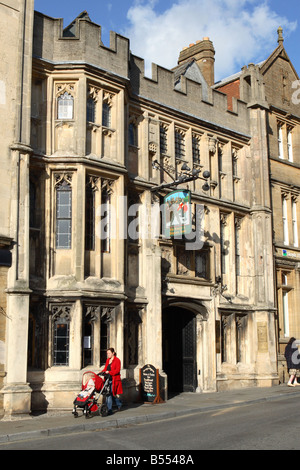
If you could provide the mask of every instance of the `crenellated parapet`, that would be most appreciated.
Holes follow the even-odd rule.
[[[227,96],[220,92],[209,87],[206,88],[204,94],[203,85],[182,74],[180,81],[180,88],[175,85],[175,71],[164,68],[152,63],[152,78],[145,76],[144,60],[131,54],[130,61],[130,77],[132,89],[135,94],[141,97],[165,106],[176,109],[191,116],[204,121],[212,122],[217,125],[231,129],[244,134],[249,134],[248,119],[248,110],[245,103],[237,99],[233,99],[233,110],[229,112],[227,104]]]
[[[67,28],[63,29],[63,19],[59,18],[52,18],[42,14],[35,12],[34,23],[34,37],[33,56],[39,58],[55,63],[67,62],[86,63],[114,73],[126,78],[128,77],[129,50],[129,40],[121,35],[111,32],[110,37],[110,47],[104,46],[101,40],[101,26],[93,23],[85,12],[77,17]]]
[[[130,53],[130,40],[114,32],[110,32],[110,46],[106,48],[101,39],[101,27],[91,21],[87,13],[83,12],[67,27],[63,29],[63,20],[49,17],[36,12],[34,30],[34,57],[43,59],[55,65],[72,64],[87,64],[121,77],[130,80],[131,92],[139,97],[169,108],[173,108],[194,118],[227,128],[239,133],[249,135],[248,116],[248,111],[246,103],[234,98],[232,110],[228,110],[226,95],[208,85],[204,91],[203,83],[182,71],[180,67],[170,70],[152,63],[152,78],[145,76],[144,60]],[[199,66],[196,57],[194,67]],[[206,72],[200,68],[200,74]]]

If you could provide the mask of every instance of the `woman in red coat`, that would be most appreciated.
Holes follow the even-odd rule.
[[[117,357],[113,347],[107,350],[107,360],[104,368],[102,372],[106,375],[109,374],[110,376],[110,386],[111,394],[107,398],[107,402],[106,400],[108,410],[108,414],[112,414],[112,402],[113,396],[115,400],[119,411],[122,407],[122,403],[119,398],[119,395],[123,393],[122,384],[120,375],[121,363]]]

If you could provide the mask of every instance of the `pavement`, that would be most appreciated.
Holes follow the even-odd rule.
[[[179,417],[195,413],[200,413],[262,402],[271,401],[284,398],[288,401],[289,397],[299,396],[300,403],[300,386],[292,387],[283,384],[277,386],[262,388],[244,388],[236,390],[210,393],[182,393],[172,397],[164,403],[154,404],[137,403],[126,406],[120,411],[115,411],[112,416],[102,417],[94,415],[87,419],[80,413],[77,419],[72,414],[72,407],[70,411],[58,412],[50,412],[30,417],[8,420],[0,418],[0,443],[16,442],[31,439],[38,439],[74,433],[82,433],[88,431],[97,431],[162,420]]]

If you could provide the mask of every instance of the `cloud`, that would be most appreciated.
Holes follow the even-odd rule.
[[[283,27],[285,37],[297,28],[297,22],[278,15],[272,8],[269,1],[247,0],[179,0],[163,11],[159,10],[161,1],[155,0],[137,0],[129,10],[127,14],[129,25],[123,34],[130,39],[132,53],[145,59],[146,75],[151,76],[151,66],[152,62],[167,68],[171,68],[177,65],[178,56],[182,48],[208,35],[213,42],[216,51],[215,74],[216,81],[238,71],[242,66],[252,61],[258,62],[266,58],[277,45],[277,30],[279,26]]]

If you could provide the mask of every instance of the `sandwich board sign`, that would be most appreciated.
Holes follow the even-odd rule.
[[[150,403],[154,404],[159,403],[165,403],[160,396],[159,379],[159,370],[154,367],[154,366],[150,364],[146,364],[143,368],[140,369],[140,400],[146,403]]]

